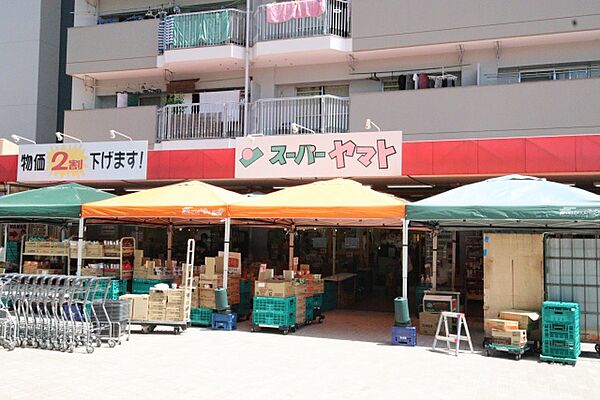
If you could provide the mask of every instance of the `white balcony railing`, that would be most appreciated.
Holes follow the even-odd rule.
[[[241,46],[245,45],[246,12],[235,9],[225,9],[212,11],[170,15],[163,20],[159,29],[159,50],[165,50],[217,46],[233,44]]]
[[[244,108],[243,103],[199,103],[195,104],[168,105],[159,110],[158,117],[158,141],[175,140],[185,140],[219,138],[229,138],[243,135],[243,119]]]
[[[350,37],[351,17],[350,2],[345,0],[298,0],[294,1],[282,2],[260,5],[255,12],[254,20],[255,30],[255,41],[264,41],[332,35],[343,37]]]
[[[258,100],[251,105],[252,124],[251,131],[256,134],[272,135],[293,134],[292,124],[297,124],[303,127],[299,129],[299,133],[309,133],[313,131],[317,133],[328,133],[347,132],[349,123],[349,99],[330,95],[317,96],[279,98]]]

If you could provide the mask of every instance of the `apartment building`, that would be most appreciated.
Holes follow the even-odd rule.
[[[364,132],[367,119],[372,130],[402,132],[402,168],[396,175],[364,176],[382,184],[415,183],[409,179],[451,185],[465,180],[514,172],[545,175],[591,187],[600,170],[592,150],[600,145],[600,75],[600,3],[592,1],[529,0],[444,2],[429,0],[305,0],[282,2],[262,1],[166,0],[76,0],[74,28],[69,29],[66,72],[73,78],[72,109],[65,113],[65,132],[86,141],[108,140],[111,128],[136,139],[147,140],[155,151],[233,149],[243,136],[265,141],[313,133],[329,135]],[[196,172],[188,167],[185,177],[214,177],[235,186],[238,177],[222,168],[214,175]],[[272,182],[284,175],[256,176],[254,180]],[[236,158],[230,151],[218,155],[232,165]]]
[[[0,119],[2,123],[0,138],[11,140],[11,135],[17,135],[27,139],[41,143],[56,143],[55,131],[62,129],[62,119],[65,109],[70,109],[70,79],[61,76],[61,61],[64,66],[66,51],[66,29],[71,24],[73,0],[22,0],[3,3],[3,12],[0,18],[0,50],[3,55],[0,65]],[[61,53],[61,38],[64,49]]]

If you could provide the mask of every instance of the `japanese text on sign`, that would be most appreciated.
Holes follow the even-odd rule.
[[[241,138],[236,140],[236,178],[282,177],[287,178],[312,177],[395,176],[401,175],[401,162],[402,136],[401,132],[304,135]]]
[[[146,141],[134,141],[132,142],[109,142],[41,145],[24,145],[19,147],[18,180],[22,182],[53,181],[68,180],[72,181],[119,180],[142,180],[146,178],[148,145]]]

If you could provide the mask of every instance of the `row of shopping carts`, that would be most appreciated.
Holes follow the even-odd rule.
[[[81,346],[90,354],[105,342],[112,348],[121,343],[121,338],[126,335],[128,341],[130,332],[129,319],[129,308],[127,303],[109,299],[108,295],[111,287],[110,278],[80,277],[57,275],[40,275],[7,274],[0,276],[0,345],[9,351],[19,347],[28,347],[70,352]]]

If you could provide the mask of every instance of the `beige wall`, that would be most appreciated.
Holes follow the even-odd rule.
[[[102,141],[109,141],[109,130],[114,129],[130,136],[135,140],[147,140],[151,146],[156,140],[157,122],[157,108],[154,106],[142,106],[140,107],[135,107],[68,111],[65,112],[65,125],[64,132],[79,138],[85,142]]]
[[[600,28],[600,2],[587,0],[502,0],[461,0],[457,1],[415,0],[354,0],[352,6],[352,30],[354,51],[369,50],[488,39],[590,30]]]
[[[384,130],[403,130],[406,141],[490,137],[499,137],[594,133],[600,132],[600,114],[597,109],[600,102],[600,79],[586,79],[582,80],[538,82],[504,85],[496,85],[370,93],[351,93],[350,131],[363,131],[366,118],[370,118]]]
[[[108,71],[153,68],[157,67],[158,43],[158,19],[137,21],[70,28],[68,34],[67,63],[67,74],[72,75]]]

